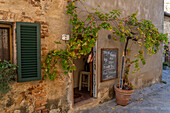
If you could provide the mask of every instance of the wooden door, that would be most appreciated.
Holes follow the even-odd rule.
[[[91,72],[90,81],[90,95],[92,98],[93,94],[93,62],[91,62],[90,65],[90,74]]]

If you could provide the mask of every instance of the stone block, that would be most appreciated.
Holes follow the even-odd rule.
[[[39,97],[46,96],[46,93],[39,93],[41,94],[36,94],[35,97]]]
[[[6,11],[3,15],[3,18],[1,19],[6,20],[8,19],[8,13]]]
[[[19,97],[17,101],[17,105],[19,105],[23,99],[23,97]]]
[[[60,109],[54,109],[50,110],[50,112],[48,113],[60,113]]]
[[[39,104],[45,103],[47,100],[47,99],[44,100],[36,101],[36,105]]]
[[[36,113],[42,113],[41,110],[37,110],[39,111],[36,111]]]
[[[33,113],[34,111],[34,107],[33,106],[29,106],[28,111],[29,109],[29,113]]]
[[[5,4],[5,2],[4,1],[0,1],[1,4]]]
[[[21,111],[19,110],[15,110],[14,113],[21,113]]]
[[[37,111],[45,109],[45,106],[43,106],[35,108],[36,112]]]
[[[47,50],[47,47],[42,47],[41,50]]]
[[[22,101],[20,104],[20,106],[26,106],[26,102],[27,101],[23,100]]]
[[[43,111],[42,109],[42,113],[49,113],[49,110],[48,109],[44,109]]]
[[[41,38],[45,38],[45,35],[41,35]]]

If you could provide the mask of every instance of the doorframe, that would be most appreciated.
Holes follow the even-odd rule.
[[[1,24],[0,22],[0,28],[5,28],[9,29],[9,38],[8,36],[9,40],[10,52],[10,59],[13,64],[13,44],[12,33],[12,29],[11,25],[5,24]]]
[[[97,99],[98,98],[98,39],[96,42],[96,95],[97,95],[95,98],[94,96],[91,98]],[[71,74],[72,86],[72,107],[75,107],[74,100],[74,75],[73,70]],[[73,63],[73,60],[72,61]],[[92,85],[92,87],[93,87],[93,86]]]

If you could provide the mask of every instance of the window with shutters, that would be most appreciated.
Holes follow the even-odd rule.
[[[17,78],[18,82],[23,82],[36,80],[40,80],[41,78],[41,52],[40,45],[41,47],[40,38],[40,24],[36,23],[31,23],[17,22],[16,24],[16,28],[17,46],[17,65],[19,66],[18,71],[18,76]]]
[[[3,62],[3,60],[8,60],[6,61],[12,60],[12,49],[13,51],[12,46],[12,42],[11,29],[11,25],[0,24],[0,58]]]

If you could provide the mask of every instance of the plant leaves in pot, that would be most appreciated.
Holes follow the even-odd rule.
[[[125,106],[126,105],[127,105],[129,100],[131,96],[134,91],[133,89],[134,89],[132,85],[132,83],[130,83],[128,78],[129,72],[129,71],[131,64],[133,64],[133,62],[131,62],[129,58],[127,58],[126,61],[126,63],[124,75],[122,78],[124,79],[122,80],[121,80],[120,84],[115,84],[114,87],[116,95],[116,100],[117,104]],[[123,66],[122,67],[122,71],[123,70]],[[122,64],[123,65],[124,63],[124,62]],[[122,62],[123,61],[124,61],[123,59]]]
[[[167,62],[163,62],[163,69],[166,70],[169,65],[169,63]]]

